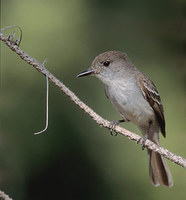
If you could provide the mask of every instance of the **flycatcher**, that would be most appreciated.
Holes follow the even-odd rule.
[[[92,63],[91,67],[87,70],[79,74],[78,73],[78,77],[89,75],[93,75],[99,79],[104,83],[106,95],[111,102],[114,108],[118,111],[122,118],[123,119],[113,123],[112,122],[111,129],[120,122],[134,122],[141,131],[143,135],[142,139],[143,149],[146,138],[160,146],[159,137],[159,132],[161,129],[161,132],[164,137],[166,136],[164,112],[161,100],[157,90],[155,86],[152,81],[135,67],[131,62],[126,54],[122,52],[116,51],[108,51],[97,56]],[[146,150],[148,151],[149,168],[149,173],[151,181],[154,186],[159,186],[160,184],[166,186],[171,187],[173,183],[172,177],[165,160],[161,155],[150,150]]]

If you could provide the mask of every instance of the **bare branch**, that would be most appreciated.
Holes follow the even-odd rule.
[[[41,73],[46,76],[48,76],[48,79],[58,87],[77,105],[83,110],[94,120],[99,124],[99,126],[109,129],[110,123],[108,120],[104,119],[96,113],[89,107],[84,103],[68,88],[52,74],[47,70],[45,68],[42,63],[41,63],[35,59],[30,56],[18,47],[14,42],[10,42],[7,37],[4,36],[3,33],[0,33],[0,40],[1,40],[13,51],[20,56],[20,58],[36,69]],[[154,151],[160,154],[171,161],[183,167],[186,167],[186,159],[182,158],[182,157],[177,155],[162,147],[157,146],[156,144],[149,140],[146,140],[145,144],[146,148]],[[114,129],[116,132],[127,137],[127,138],[136,142],[140,139],[140,136],[123,128],[117,125]]]

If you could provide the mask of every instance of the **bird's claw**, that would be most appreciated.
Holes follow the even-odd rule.
[[[137,142],[138,143],[136,144],[141,143],[142,146],[142,150],[144,150],[146,146],[145,145],[146,139],[147,141],[147,136],[145,135],[141,137]]]
[[[115,134],[113,134],[113,130],[115,129],[116,125],[117,125],[121,122],[117,121],[112,121],[114,122],[111,122],[109,126],[111,136],[112,135],[113,136],[117,136],[118,133],[115,132]]]

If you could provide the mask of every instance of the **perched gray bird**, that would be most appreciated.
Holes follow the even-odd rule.
[[[166,137],[165,127],[165,123],[164,112],[160,97],[156,88],[152,81],[135,67],[131,62],[125,53],[117,51],[108,51],[97,56],[92,63],[91,67],[87,70],[79,74],[78,73],[78,77],[89,75],[93,75],[99,79],[104,83],[105,89],[106,94],[113,106],[119,113],[123,119],[112,124],[111,130],[116,125],[121,122],[134,122],[141,131],[143,135],[142,140],[143,148],[146,139],[148,138],[155,143],[160,146],[159,137],[159,131],[161,130],[163,136]],[[146,150],[148,151],[149,168],[149,172],[152,184],[155,186],[159,186],[161,184],[165,186],[171,187],[173,183],[172,177],[165,160],[161,155],[150,150]]]

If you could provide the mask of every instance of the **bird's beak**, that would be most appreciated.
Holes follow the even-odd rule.
[[[95,72],[91,69],[89,69],[87,70],[82,72],[77,75],[77,77],[80,77],[90,75],[94,73]]]

